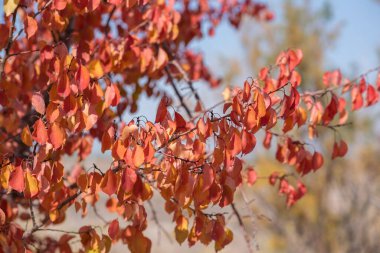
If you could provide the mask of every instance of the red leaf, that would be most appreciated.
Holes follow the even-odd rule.
[[[24,173],[22,168],[20,167],[22,166],[16,166],[14,172],[13,170],[10,176],[9,183],[9,185],[10,187],[18,192],[23,192],[25,188]]]
[[[378,102],[379,99],[379,95],[375,89],[372,85],[368,85],[367,90],[367,106],[370,106]]]
[[[33,106],[37,112],[41,114],[42,115],[44,114],[46,109],[44,99],[40,92],[36,92],[34,93],[33,93],[31,101]]]
[[[254,148],[256,144],[256,139],[254,135],[244,130],[243,129],[242,140],[242,152],[243,154],[247,154],[251,152]]]
[[[293,71],[296,66],[299,65],[302,60],[303,56],[303,54],[301,50],[299,49],[295,49],[297,50],[291,50],[288,52],[289,58],[289,70],[292,71]]]
[[[353,106],[352,110],[354,111],[360,109],[363,105],[363,98],[358,86],[356,84],[352,89],[351,94]]]
[[[41,119],[38,119],[35,123],[33,129],[34,127],[34,130],[32,136],[34,140],[38,142],[38,143],[42,145],[46,144],[47,138],[48,140],[48,134],[45,125]]]
[[[175,120],[177,129],[181,129],[186,128],[186,121],[184,119],[179,113],[175,112]]]
[[[119,232],[119,223],[117,219],[113,220],[110,224],[108,229],[108,233],[110,237],[112,240],[116,239],[117,236]]]
[[[168,112],[167,111],[166,101],[167,99],[164,95],[161,100],[158,107],[156,116],[155,123],[161,123],[165,118]]]
[[[340,142],[338,154],[339,154],[339,156],[343,157],[347,152],[348,151],[348,147],[345,141],[341,140]]]
[[[313,166],[313,170],[315,171],[322,167],[322,166],[324,162],[323,156],[318,152],[315,152],[313,155],[312,162]]]
[[[266,132],[265,138],[263,144],[264,147],[268,149],[270,148],[272,137],[272,133],[268,132]]]

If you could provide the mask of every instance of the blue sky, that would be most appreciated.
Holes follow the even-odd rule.
[[[351,74],[357,75],[380,64],[379,56],[380,44],[380,29],[376,26],[380,24],[380,1],[370,0],[333,0],[327,2],[331,5],[333,13],[333,19],[330,26],[332,26],[338,23],[344,23],[334,48],[329,51],[326,68],[341,68],[343,71],[356,72]],[[202,40],[199,44],[194,46],[204,52],[206,60],[213,70],[218,71],[220,63],[218,57],[221,55],[230,58],[244,58],[244,53],[241,44],[239,35],[228,25],[224,23],[217,29],[215,37]],[[274,12],[276,16],[276,22],[281,20],[281,0],[273,0],[271,1],[265,1]],[[325,1],[312,1],[313,6],[317,8],[322,5]],[[355,64],[355,68],[353,70],[353,64]]]

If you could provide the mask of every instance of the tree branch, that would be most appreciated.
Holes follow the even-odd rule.
[[[167,66],[166,65],[164,69],[168,77],[169,83],[170,83],[178,98],[182,107],[184,108],[186,112],[190,119],[191,117],[192,119],[192,114],[190,110],[186,104],[185,103],[183,97],[178,90],[175,83],[174,84],[174,80]]]

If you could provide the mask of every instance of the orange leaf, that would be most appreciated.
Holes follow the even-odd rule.
[[[48,134],[45,125],[41,119],[38,119],[35,123],[33,128],[34,128],[33,134],[32,135],[34,140],[38,142],[38,143],[42,145],[46,144],[47,138],[48,140]]]
[[[25,187],[24,174],[23,169],[20,167],[22,166],[17,166],[13,172],[12,170],[9,181],[9,186],[13,189],[20,193],[24,191]]]
[[[106,173],[102,180],[101,184],[101,188],[103,192],[109,195],[111,195],[115,193],[117,188],[117,176],[110,168]]]
[[[66,134],[64,130],[59,124],[55,123],[54,123],[50,126],[49,131],[49,137],[54,149],[57,149],[61,147],[64,142],[65,138],[66,138]]]
[[[34,36],[38,29],[38,26],[36,21],[33,17],[27,16],[26,15],[26,19],[24,21],[24,25],[25,29],[24,29],[26,33],[28,39],[29,39],[33,36]]]
[[[112,150],[112,155],[115,159],[119,160],[123,159],[127,150],[127,148],[126,148],[121,140],[117,140],[113,145]]]
[[[87,174],[84,174],[84,173],[80,175],[79,176],[77,179],[77,184],[82,192],[83,192],[87,189],[88,185],[88,179]]]
[[[257,116],[259,119],[265,116],[266,114],[266,108],[265,104],[264,97],[261,93],[257,91],[256,95],[257,107]]]
[[[203,167],[202,179],[203,179],[202,189],[202,193],[205,192],[210,189],[215,180],[215,173],[213,169],[210,165],[206,164]]]
[[[135,149],[134,150],[132,155],[133,157],[133,162],[136,168],[137,168],[142,165],[145,159],[144,151],[142,147],[140,145],[136,145]]]
[[[22,133],[21,134],[21,139],[24,144],[28,146],[32,146],[33,142],[32,136],[28,126],[25,126],[23,129]]]

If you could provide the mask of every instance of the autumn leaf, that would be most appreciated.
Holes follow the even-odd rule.
[[[40,92],[34,92],[32,96],[32,104],[35,110],[42,115],[45,114],[45,110],[46,110],[44,99]]]
[[[34,140],[38,142],[38,143],[42,145],[46,144],[48,137],[48,133],[46,128],[45,125],[41,119],[38,119],[35,123],[33,127],[34,129],[32,136]]]
[[[8,190],[9,186],[9,181],[11,173],[11,172],[13,169],[13,165],[12,165],[8,164],[10,165],[5,166],[4,165],[0,171],[0,185],[3,189]]]
[[[24,144],[28,146],[32,146],[33,142],[32,136],[30,130],[28,126],[25,126],[22,131],[21,135],[21,139]]]
[[[19,3],[19,0],[4,0],[4,6],[3,4],[4,12],[5,16],[8,16],[12,14],[16,9]]]
[[[24,21],[24,25],[26,34],[28,39],[29,39],[35,35],[38,29],[38,26],[37,22],[34,18],[30,16],[26,16],[26,17]]]
[[[187,239],[188,233],[188,222],[187,218],[181,215],[176,219],[176,220],[175,235],[176,239],[179,244],[181,244]]]
[[[85,66],[81,65],[79,65],[79,67],[77,71],[75,76],[76,82],[79,88],[79,90],[83,92],[89,85],[90,83],[90,74],[88,70]]]
[[[135,167],[137,168],[143,164],[145,159],[144,151],[142,147],[138,145],[137,144],[134,150],[132,155],[133,157],[133,162]]]
[[[25,187],[24,194],[26,198],[32,198],[38,194],[39,190],[38,183],[37,179],[33,176],[29,170],[27,170],[25,174]]]
[[[9,181],[9,185],[10,187],[18,192],[23,192],[25,188],[24,175],[23,168],[22,170],[21,166],[16,166],[14,171],[12,171],[10,177]]]
[[[88,186],[88,179],[87,174],[83,173],[77,178],[77,184],[82,192],[85,192]]]
[[[109,195],[111,195],[115,193],[117,189],[118,185],[117,184],[117,176],[110,168],[106,173],[102,180],[101,184],[101,188],[103,192]]]
[[[97,79],[101,78],[104,74],[103,68],[101,62],[98,60],[94,60],[90,62],[88,66],[89,73],[91,78],[93,78]]]
[[[162,97],[157,110],[155,122],[157,123],[161,123],[165,118],[168,112],[167,113],[167,108],[166,103],[167,99],[164,95],[164,97]]]
[[[116,239],[117,236],[119,232],[119,223],[117,219],[113,220],[110,224],[108,229],[108,233],[110,237],[112,240]]]
[[[5,224],[6,220],[6,216],[3,210],[0,208],[0,224],[1,226]]]
[[[53,123],[50,127],[48,132],[50,141],[52,144],[54,149],[59,149],[63,144],[65,140],[66,136],[65,130],[57,123]]]
[[[58,95],[64,98],[68,96],[70,93],[70,88],[69,79],[66,73],[62,73],[58,82],[57,91]]]

